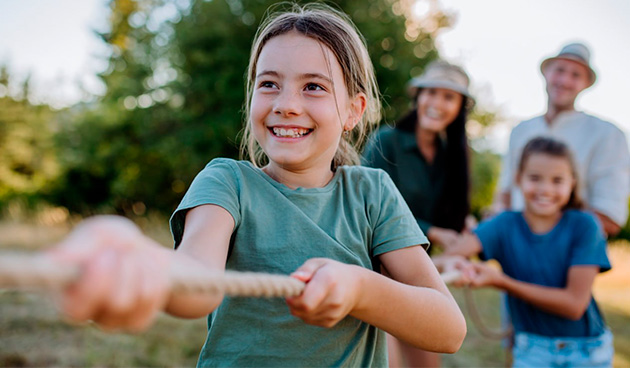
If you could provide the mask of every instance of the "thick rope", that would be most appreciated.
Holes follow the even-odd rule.
[[[177,268],[171,270],[170,279],[171,287],[174,292],[189,293],[222,293],[233,296],[264,297],[288,297],[300,295],[305,286],[303,282],[292,277],[275,274],[247,272],[226,271],[222,273],[204,271],[206,270]],[[25,289],[48,289],[59,290],[75,281],[82,275],[79,267],[69,267],[56,263],[46,256],[11,253],[0,254],[0,288]],[[460,276],[459,272],[455,271],[441,274],[442,280],[447,284],[457,280]]]
[[[222,293],[233,296],[270,297],[287,297],[300,295],[305,285],[302,281],[288,276],[272,274],[226,271],[221,273],[196,270],[178,269],[171,270],[170,279],[172,291],[180,293]],[[31,289],[49,289],[58,290],[63,288],[79,278],[81,273],[79,267],[69,267],[61,265],[42,255],[2,254],[0,258],[0,288]]]

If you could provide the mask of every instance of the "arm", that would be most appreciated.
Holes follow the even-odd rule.
[[[596,145],[585,174],[587,178],[586,197],[588,205],[597,215],[600,220],[603,229],[608,236],[616,235],[627,221],[628,213],[628,200],[630,193],[630,155],[625,134],[616,128],[611,126],[605,136]]]
[[[81,278],[64,290],[60,299],[60,307],[70,318],[79,321],[91,320],[106,328],[139,331],[147,328],[162,309],[181,317],[199,317],[211,312],[222,300],[222,295],[202,296],[170,292],[169,269],[197,269],[222,271],[230,234],[233,227],[233,221],[228,212],[217,206],[201,206],[189,211],[187,218],[191,224],[186,229],[186,239],[180,247],[180,251],[175,252],[162,246],[146,236],[130,221],[122,217],[108,216],[94,217],[83,222],[49,254],[62,263],[80,267],[82,272]],[[213,221],[204,228],[201,223],[209,220]]]
[[[454,353],[460,348],[466,333],[466,325],[462,313],[424,250],[418,246],[393,251],[380,255],[380,259],[390,278],[358,266],[348,265],[325,259],[314,259],[307,262],[295,272],[294,276],[308,282],[304,293],[299,297],[287,300],[292,313],[309,323],[327,327],[332,326],[348,314],[365,322],[382,329],[414,346],[427,350],[446,353]]]
[[[621,226],[616,223],[606,215],[602,213],[595,210],[594,212],[597,217],[601,223],[604,231],[607,236],[613,236],[619,233],[621,229]]]
[[[475,264],[477,273],[470,285],[475,287],[492,286],[505,291],[511,295],[527,302],[546,312],[555,314],[568,319],[577,320],[581,318],[589,304],[591,299],[591,290],[594,279],[599,271],[599,266],[583,265],[569,267],[566,287],[562,288],[549,287],[525,282],[514,279],[495,269],[485,264]]]
[[[482,245],[477,235],[473,233],[466,232],[461,235],[457,241],[445,247],[444,255],[457,255],[469,258],[482,252]]]
[[[174,266],[188,271],[196,269],[224,272],[230,240],[234,226],[234,220],[227,210],[215,205],[203,205],[191,209],[186,215],[186,226],[182,241],[176,252]],[[165,307],[166,312],[177,317],[190,318],[196,318],[203,317],[211,313],[222,301],[222,295],[202,294],[186,294],[173,294]]]
[[[435,226],[431,226],[426,233],[426,235],[429,240],[431,244],[445,249],[451,245],[459,242],[461,237],[460,233],[454,230]]]

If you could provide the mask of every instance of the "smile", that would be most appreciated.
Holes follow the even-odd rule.
[[[308,135],[314,129],[298,128],[290,128],[286,127],[284,128],[276,127],[272,127],[267,129],[275,136],[282,138],[299,138]]]

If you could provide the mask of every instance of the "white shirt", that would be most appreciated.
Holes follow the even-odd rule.
[[[607,216],[620,226],[625,225],[628,215],[628,198],[630,194],[630,155],[626,138],[623,132],[613,124],[582,112],[569,111],[560,113],[552,123],[548,124],[543,115],[520,123],[511,132],[508,152],[504,158],[499,184],[502,191],[511,190],[512,210],[521,210],[524,206],[523,196],[515,184],[515,177],[522,149],[529,140],[538,136],[545,136],[560,140],[566,143],[572,151],[576,162],[580,185],[579,194],[589,207]]]

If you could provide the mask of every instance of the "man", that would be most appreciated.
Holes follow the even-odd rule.
[[[548,99],[547,111],[544,115],[522,122],[513,129],[510,138],[508,153],[505,157],[499,184],[500,188],[499,205],[506,209],[521,210],[524,204],[522,196],[515,184],[515,174],[522,149],[529,140],[537,136],[550,136],[565,141],[572,150],[576,161],[581,188],[579,192],[590,210],[594,211],[601,222],[603,229],[609,236],[617,234],[626,222],[628,214],[628,197],[630,193],[630,156],[625,134],[614,125],[598,118],[575,110],[575,100],[581,92],[594,84],[596,80],[596,74],[590,65],[590,50],[582,43],[572,43],[563,47],[557,56],[545,59],[540,67],[545,80]]]

